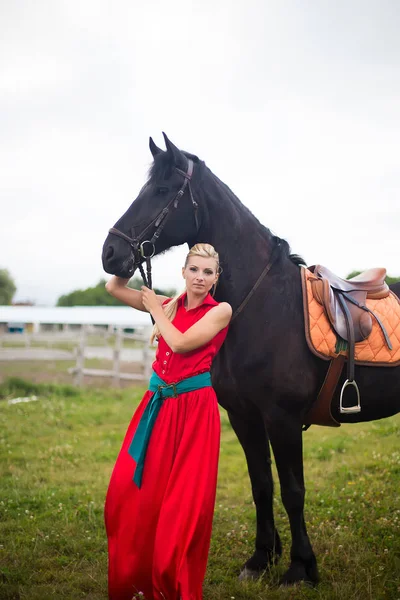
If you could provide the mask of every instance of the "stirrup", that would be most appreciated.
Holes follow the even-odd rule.
[[[352,414],[357,413],[361,411],[360,398],[360,394],[359,389],[355,380],[351,380],[347,379],[343,384],[340,396],[340,414]],[[342,403],[343,399],[343,394],[346,387],[351,385],[351,386],[355,387],[357,395],[357,404],[350,407],[344,407]]]

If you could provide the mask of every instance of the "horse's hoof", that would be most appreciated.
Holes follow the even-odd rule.
[[[244,567],[239,576],[239,581],[254,580],[258,579],[261,575],[262,574],[261,572],[250,569],[248,567]]]
[[[310,587],[314,587],[318,583],[319,579],[318,571],[315,558],[314,556],[309,565],[306,565],[300,562],[292,563],[287,571],[282,577],[279,583],[282,586],[287,586],[302,583]]]

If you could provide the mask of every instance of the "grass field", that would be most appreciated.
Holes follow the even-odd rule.
[[[34,383],[49,382],[61,384],[73,384],[74,376],[68,372],[68,369],[76,366],[76,361],[62,360],[35,361],[35,360],[20,361],[12,361],[0,363],[0,382],[8,377],[21,377]],[[114,386],[112,377],[102,377],[84,376],[84,385],[91,388],[109,388]],[[85,359],[85,367],[97,369],[113,369],[113,363],[111,360],[92,358],[94,359]],[[135,373],[142,372],[142,366],[137,363],[120,361],[120,372]],[[143,382],[137,383],[133,381],[120,380],[120,387],[130,387],[140,385],[143,391]]]
[[[106,599],[107,554],[103,517],[104,500],[109,478],[128,423],[144,389],[138,387],[115,390],[94,387],[78,389],[63,384],[30,383],[24,380],[6,379],[0,384],[0,454],[1,458],[0,523],[0,599],[43,600]],[[237,576],[243,562],[252,553],[255,530],[255,516],[244,456],[225,414],[221,408],[223,430],[218,487],[212,542],[204,591],[205,600],[322,599],[361,600],[400,599],[400,416],[368,424],[343,426],[338,430],[314,427],[305,433],[306,519],[311,540],[319,562],[321,582],[315,590],[306,587],[278,588],[279,577],[288,565],[290,532],[276,483],[275,511],[277,524],[284,546],[284,554],[279,566],[256,582],[238,583]],[[8,404],[7,399],[35,394],[39,400],[28,403]]]

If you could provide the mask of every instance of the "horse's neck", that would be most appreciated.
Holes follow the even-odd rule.
[[[220,182],[214,180],[208,188],[209,192],[204,192],[202,200],[207,208],[206,221],[200,231],[200,237],[215,247],[219,254],[223,273],[218,290],[218,297],[229,298],[232,302],[239,301],[248,290],[250,281],[254,284],[267,264],[271,257],[274,246],[273,236],[267,229],[262,227],[254,215],[240,203],[237,199],[233,201],[228,192]]]

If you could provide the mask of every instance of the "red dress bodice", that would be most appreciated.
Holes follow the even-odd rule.
[[[192,351],[184,353],[174,353],[161,336],[159,340],[155,361],[152,366],[155,372],[167,383],[174,383],[191,376],[199,374],[210,370],[212,362],[223,343],[227,334],[228,325],[214,336],[214,338],[204,345]],[[178,300],[177,312],[172,322],[175,327],[182,333],[188,330],[192,325],[198,321],[212,308],[218,304],[210,294],[208,294],[201,305],[193,309],[186,310],[184,304],[186,293]]]

